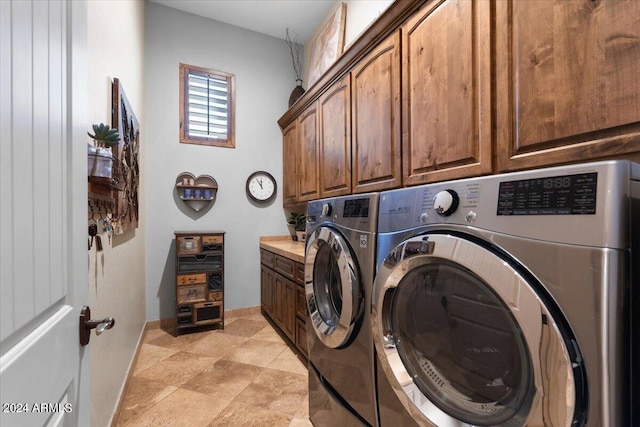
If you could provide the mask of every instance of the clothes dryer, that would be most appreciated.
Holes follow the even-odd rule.
[[[640,196],[640,165],[625,161],[609,161],[482,177],[384,192],[380,195],[377,268],[372,305],[372,327],[377,357],[377,384],[380,426],[572,426],[611,427],[640,425],[631,407],[638,382],[638,323]]]
[[[339,197],[308,202],[307,211],[307,241],[305,259],[305,291],[310,320],[307,324],[307,333],[309,360],[309,413],[312,423],[317,427],[373,426],[377,424],[373,357],[374,353],[370,319],[372,289],[375,265],[378,193]]]

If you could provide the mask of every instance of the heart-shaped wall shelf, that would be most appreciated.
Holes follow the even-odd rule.
[[[199,211],[211,203],[215,200],[218,187],[216,180],[212,177],[208,175],[201,175],[197,177],[188,172],[183,172],[177,176],[175,187],[179,197],[185,204],[195,211]]]

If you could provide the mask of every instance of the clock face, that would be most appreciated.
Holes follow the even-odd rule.
[[[246,189],[248,195],[256,202],[267,202],[273,199],[276,194],[276,182],[272,175],[263,171],[259,171],[252,174],[247,180]]]

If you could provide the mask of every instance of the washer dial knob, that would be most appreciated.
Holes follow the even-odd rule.
[[[433,204],[434,209],[439,215],[444,216],[449,216],[455,212],[459,205],[459,197],[455,191],[450,189],[446,189],[437,193],[433,200],[434,206]]]
[[[327,217],[331,214],[332,210],[332,207],[330,203],[324,203],[322,207],[322,216],[327,216]]]

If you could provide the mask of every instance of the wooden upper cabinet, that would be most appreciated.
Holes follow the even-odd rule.
[[[636,0],[616,0],[514,1],[496,1],[496,104],[498,167],[499,171],[615,156],[640,150],[640,26],[637,21],[640,14],[640,2]]]
[[[318,103],[320,129],[319,133],[320,143],[320,189],[321,197],[332,197],[351,193],[351,95],[350,77],[348,73],[344,78],[334,84],[323,94]]]
[[[318,150],[317,125],[317,103],[312,103],[298,118],[299,157],[298,172],[298,201],[307,201],[319,198],[319,173]]]
[[[298,202],[298,176],[297,172],[298,160],[298,144],[297,121],[292,121],[283,131],[283,204],[286,206],[294,204]]]
[[[395,188],[401,185],[401,166],[400,67],[400,36],[398,30],[377,46],[351,70],[352,86],[352,192],[357,193]]]
[[[412,185],[478,175],[491,172],[491,91],[490,46],[490,3],[484,0],[450,0],[445,2],[432,2],[408,20],[402,28],[403,100],[403,185]]]

